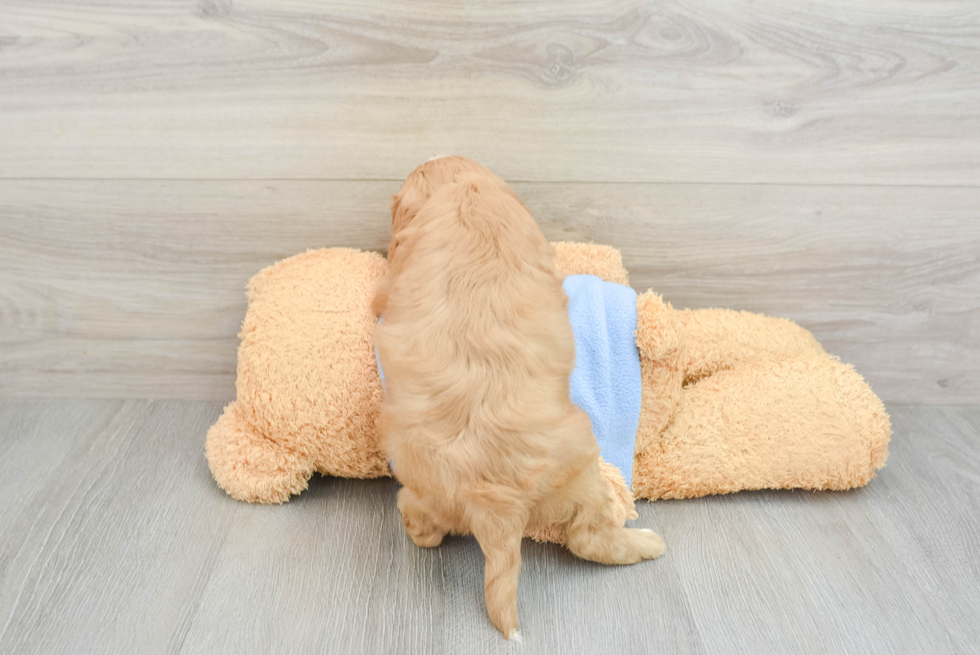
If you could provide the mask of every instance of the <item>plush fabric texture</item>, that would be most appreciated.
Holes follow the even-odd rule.
[[[765,488],[846,489],[865,485],[885,463],[891,431],[887,410],[858,373],[851,367],[826,354],[810,333],[790,321],[742,312],[715,309],[675,311],[657,295],[649,291],[638,298],[637,342],[641,355],[643,397],[632,488],[636,496],[650,499],[694,497]]]
[[[624,285],[629,285],[628,273],[623,266],[620,252],[616,249],[609,246],[597,244],[585,244],[570,242],[557,242],[553,244],[556,250],[555,264],[558,270],[569,276],[583,274],[596,276],[606,281]]]
[[[576,353],[575,367],[570,379],[570,395],[574,403],[588,414],[603,459],[620,470],[627,488],[631,482],[636,437],[641,405],[641,381],[640,360],[634,337],[636,326],[636,294],[630,287],[605,281],[595,276],[579,274],[566,277],[562,286],[569,298],[568,311],[575,341]]]
[[[762,488],[844,489],[865,485],[885,462],[891,430],[885,407],[855,370],[826,353],[806,330],[786,320],[721,309],[676,311],[652,291],[636,296],[636,346],[639,351],[641,398],[630,491],[620,471],[607,461],[600,464],[619,517],[636,518],[632,498],[681,498]],[[258,273],[249,283],[249,305],[240,336],[237,396],[207,434],[206,453],[215,481],[234,498],[251,502],[280,503],[305,489],[312,472],[347,477],[378,477],[390,474],[375,428],[382,390],[374,353],[371,299],[387,264],[379,254],[336,248],[309,252],[286,259]],[[566,274],[593,274],[607,281],[626,284],[627,275],[617,250],[596,244],[557,243],[556,262]],[[561,527],[553,526],[530,536],[562,543]]]
[[[231,403],[207,435],[206,454],[213,474],[220,486],[236,499],[252,502],[280,503],[307,488],[307,481],[314,471],[335,476],[366,478],[387,475],[387,462],[378,443],[375,423],[380,411],[381,387],[374,361],[372,333],[375,319],[369,307],[378,281],[384,274],[387,264],[381,255],[346,249],[311,251],[282,261],[258,273],[248,284],[249,305],[240,335],[236,402]]]

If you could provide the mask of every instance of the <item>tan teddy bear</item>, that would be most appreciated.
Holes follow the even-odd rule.
[[[634,452],[631,490],[616,467],[602,463],[621,520],[635,517],[633,498],[684,498],[766,488],[845,489],[865,485],[885,463],[891,428],[884,406],[854,369],[826,353],[809,332],[787,320],[722,309],[676,310],[650,291],[638,296],[635,339],[639,354],[642,398]],[[375,320],[370,308],[376,285],[385,272],[385,259],[377,253],[337,248],[312,251],[283,260],[257,274],[249,283],[249,305],[240,336],[237,396],[207,434],[206,453],[215,480],[232,497],[250,502],[281,503],[305,489],[313,472],[344,477],[371,478],[391,475],[375,426],[381,404],[382,388],[371,339]],[[618,251],[602,245],[557,243],[557,268],[567,274],[589,274],[620,285],[629,282]],[[554,528],[530,536],[561,543],[564,534]]]

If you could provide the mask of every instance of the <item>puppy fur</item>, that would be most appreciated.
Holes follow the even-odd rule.
[[[416,168],[393,200],[389,270],[376,295],[373,309],[384,318],[376,327],[375,341],[387,381],[379,429],[396,476],[403,485],[397,500],[406,530],[417,546],[436,547],[447,533],[474,534],[485,556],[485,601],[490,620],[508,638],[518,635],[517,588],[521,564],[520,543],[525,530],[560,523],[566,527],[568,548],[579,557],[607,564],[630,564],[662,555],[665,543],[651,531],[624,528],[613,518],[608,490],[600,477],[597,446],[588,416],[571,402],[568,385],[576,354],[561,277],[555,270],[553,249],[511,188],[479,164],[460,157],[441,157]]]

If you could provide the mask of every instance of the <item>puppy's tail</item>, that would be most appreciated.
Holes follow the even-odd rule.
[[[509,639],[519,637],[517,602],[518,581],[521,567],[521,542],[524,526],[520,519],[511,513],[503,513],[486,507],[470,508],[470,526],[485,556],[485,601],[489,617],[494,626]]]

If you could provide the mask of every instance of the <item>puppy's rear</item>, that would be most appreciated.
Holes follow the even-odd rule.
[[[516,595],[520,563],[520,540],[526,529],[559,523],[566,525],[569,548],[579,556],[604,563],[626,564],[661,555],[664,542],[650,531],[624,529],[612,515],[609,494],[599,475],[597,446],[588,417],[569,400],[569,382],[576,354],[561,279],[554,267],[554,251],[511,189],[479,165],[459,157],[430,161],[412,173],[393,205],[393,230],[388,273],[375,305],[384,312],[376,331],[376,343],[387,382],[380,429],[396,475],[403,485],[398,502],[408,534],[420,546],[437,546],[447,532],[475,535],[486,557],[485,596],[490,619],[508,638],[518,630]]]

